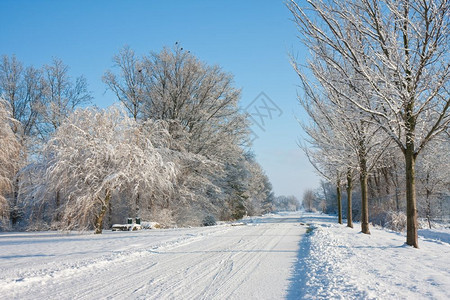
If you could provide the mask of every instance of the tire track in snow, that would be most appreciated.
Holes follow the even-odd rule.
[[[249,225],[245,230],[250,238],[244,243],[241,237],[233,242],[232,247],[232,251],[223,251],[217,250],[215,255],[211,254],[208,258],[204,258],[191,268],[187,268],[183,275],[191,281],[197,283],[197,286],[202,286],[205,288],[188,289],[181,283],[182,279],[174,279],[175,284],[168,284],[164,281],[166,285],[162,287],[162,292],[155,294],[147,294],[145,298],[156,299],[161,297],[178,298],[210,299],[215,297],[220,298],[229,298],[238,289],[248,281],[248,277],[260,266],[261,262],[280,242],[289,232],[287,229],[285,235],[279,232],[280,226],[275,224],[269,225],[265,224],[257,228]],[[228,262],[219,264],[219,267],[211,268],[218,259],[220,254],[220,262]],[[276,233],[275,238],[270,235],[270,231]],[[201,285],[198,281],[205,278]]]
[[[246,253],[246,256],[250,256],[245,263],[239,268],[235,269],[233,273],[221,283],[220,287],[214,292],[216,294],[214,298],[220,299],[227,298],[235,296],[235,297],[239,298],[239,296],[236,292],[239,288],[247,282],[248,278],[252,274],[258,269],[269,253],[275,249],[285,237],[286,233],[277,236],[276,239],[270,239],[261,252],[256,251],[257,255],[252,255],[252,253]],[[206,293],[201,299],[209,299],[214,293]],[[240,277],[241,280],[234,280],[234,284],[229,284],[233,277]],[[261,248],[261,243],[257,244],[255,243],[253,250],[258,250],[258,248]],[[271,231],[275,231],[275,228],[271,227],[268,229]],[[278,233],[280,225],[278,225],[276,229]],[[263,234],[260,239],[263,239]]]
[[[68,285],[73,285],[79,282],[80,287],[77,292],[81,296],[85,294],[90,295],[93,291],[95,294],[95,288],[100,288],[105,285],[102,280],[98,283],[94,280],[88,281],[85,279],[89,276],[93,276],[98,273],[103,273],[111,267],[118,266],[125,266],[137,260],[142,261],[146,256],[153,255],[154,249],[164,248],[169,249],[176,246],[188,244],[204,238],[209,235],[213,235],[229,229],[225,227],[217,227],[204,234],[198,235],[192,235],[173,237],[152,246],[151,250],[144,249],[132,250],[124,250],[118,249],[114,250],[110,253],[95,259],[85,259],[78,261],[59,264],[25,271],[25,269],[17,272],[22,275],[13,279],[0,280],[1,288],[0,299],[31,299],[35,299],[41,294],[43,295],[51,289],[53,295],[58,295],[60,299],[71,299],[73,295],[73,291],[67,288]],[[124,276],[122,272],[110,273],[110,280],[119,280]],[[84,286],[88,287],[86,293],[82,292]],[[34,290],[32,294],[28,294],[30,290]],[[12,297],[5,297],[9,294]],[[131,269],[130,273],[134,273]]]
[[[180,253],[180,248],[175,252],[166,252],[167,255],[177,255],[179,271],[174,274],[165,275],[159,281],[162,285],[152,288],[157,288],[159,293],[155,293],[154,289],[145,297],[149,299],[161,299],[161,297],[177,298],[178,297],[195,298],[199,297],[198,289],[191,289],[191,287],[186,287],[182,282],[183,278],[187,278],[189,281],[194,282],[199,286],[207,286],[209,289],[214,288],[210,285],[219,278],[223,278],[224,274],[220,273],[225,270],[225,276],[232,277],[235,263],[235,257],[241,253],[234,247],[237,243],[241,249],[248,249],[250,243],[255,243],[255,239],[249,239],[243,242],[241,238],[247,235],[241,231],[247,232],[252,228],[245,227],[235,227],[233,231],[233,239],[238,239],[231,241],[226,237],[216,237],[216,240],[210,241],[208,246],[198,245],[197,249],[187,251],[187,254]],[[219,269],[212,267],[217,265],[217,260],[219,260]],[[221,243],[217,243],[217,239],[221,239]],[[190,259],[184,259],[187,255]],[[196,257],[191,257],[193,253]],[[264,233],[269,229],[265,229]],[[249,232],[253,233],[253,229]],[[199,284],[201,279],[202,284]]]
[[[94,280],[103,275],[108,276],[108,280],[114,287],[111,294],[111,287],[101,280],[97,283],[92,284],[92,280],[87,284],[79,284],[83,287],[77,292],[76,299],[82,299],[103,298],[106,294],[113,298],[122,297],[132,294],[144,289],[151,274],[157,272],[160,266],[177,259],[178,258],[174,257],[166,261],[159,261],[154,258],[159,252],[168,249],[173,249],[201,241],[206,238],[229,230],[229,228],[223,227],[218,227],[207,235],[194,235],[182,240],[176,239],[172,241],[165,242],[158,246],[151,249],[137,250],[133,251],[130,256],[119,263],[111,265],[108,270],[102,270],[98,269],[94,272],[87,274],[83,274],[82,282],[85,282],[88,274]]]

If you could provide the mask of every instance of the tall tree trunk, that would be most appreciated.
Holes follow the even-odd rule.
[[[361,172],[360,176],[361,194],[362,207],[361,216],[361,229],[362,233],[369,234],[370,234],[369,225],[368,203],[367,179],[367,173],[365,172]]]
[[[337,191],[337,197],[338,215],[338,223],[341,224],[342,224],[342,202],[340,180],[339,176],[338,175],[336,191]]]
[[[369,225],[369,221],[368,198],[368,181],[367,168],[367,164],[365,156],[361,155],[360,158],[360,176],[361,196],[362,206],[361,217],[361,229],[362,233],[369,234],[370,234]]]
[[[102,206],[100,211],[95,220],[95,234],[100,234],[102,233],[103,225],[103,219],[105,215],[108,208],[111,196],[111,193],[108,189],[105,193],[105,198],[103,202],[102,201]]]
[[[352,217],[352,178],[350,169],[347,173],[347,185],[346,189],[347,193],[347,227],[353,228]]]
[[[415,164],[414,143],[413,139],[407,135],[407,140],[405,153],[406,171],[406,187],[407,221],[407,245],[414,246],[412,247],[418,248],[418,232],[417,209],[416,203],[415,180]]]
[[[410,98],[405,101],[405,108],[404,117],[406,132],[405,148],[404,148],[406,175],[406,191],[407,213],[407,244],[412,246],[418,249],[418,232],[417,211],[416,202],[415,179],[415,163],[416,159],[415,146],[415,135],[416,119],[417,117],[414,111],[415,101],[415,87],[412,78],[412,71],[410,59],[409,30],[409,23],[408,18],[410,7],[409,1],[406,1],[402,4],[404,5],[403,36],[405,67],[406,82],[405,87]]]

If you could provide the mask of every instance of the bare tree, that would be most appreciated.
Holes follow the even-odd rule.
[[[92,98],[87,88],[87,80],[82,76],[76,78],[74,82],[69,75],[69,67],[63,63],[60,59],[53,59],[52,64],[43,66],[43,77],[45,81],[45,91],[43,95],[41,110],[39,116],[39,132],[43,140],[47,140],[50,134],[54,132],[75,109],[90,102]]]
[[[107,84],[109,89],[114,93],[119,101],[122,102],[129,113],[135,120],[142,119],[144,101],[144,97],[143,93],[144,89],[143,85],[142,64],[139,58],[137,58],[133,50],[126,45],[118,54],[113,57],[114,66],[120,70],[120,74],[118,75],[114,74],[113,72],[108,70],[103,77],[103,81]]]
[[[341,78],[362,95],[361,99],[366,99],[365,95],[369,90],[377,100],[376,105],[371,102],[361,102],[353,97],[348,97],[337,88],[335,90],[340,96],[347,99],[373,122],[380,126],[404,154],[406,174],[407,218],[407,244],[418,248],[417,227],[418,229],[415,184],[415,163],[418,155],[428,142],[448,128],[450,117],[448,112],[450,104],[449,89],[450,67],[448,55],[449,51],[448,37],[449,33],[449,2],[445,0],[416,1],[402,0],[394,1],[338,0],[307,0],[310,9],[300,7],[295,1],[291,0],[288,5],[305,43],[323,62],[341,74]],[[355,79],[363,81],[365,87],[361,89],[355,84]],[[341,66],[348,65],[354,70],[350,74]],[[334,86],[334,81],[329,81],[330,86]]]
[[[248,131],[248,122],[245,115],[239,112],[238,103],[241,91],[233,87],[233,76],[222,71],[219,66],[210,66],[201,61],[188,51],[178,46],[172,50],[165,48],[160,53],[153,53],[138,59],[133,51],[126,47],[113,59],[120,72],[119,76],[108,70],[102,79],[125,106],[133,118],[142,120],[151,119],[173,121],[177,122],[181,130],[190,135],[185,146],[187,151],[205,156],[209,158],[221,159],[234,155],[229,151],[235,151],[234,146],[244,144]]]
[[[335,76],[311,62],[310,68],[320,84],[314,89],[311,81],[304,76],[298,66],[294,62],[294,66],[301,79],[305,96],[300,98],[300,102],[311,119],[312,125],[302,124],[303,129],[309,135],[308,143],[313,147],[321,151],[312,154],[309,149],[304,149],[314,166],[320,169],[321,174],[336,183],[338,206],[338,222],[342,224],[341,201],[341,188],[343,176],[347,177],[347,194],[349,199],[347,211],[350,221],[347,226],[351,226],[351,192],[353,174],[352,170],[358,170],[362,195],[362,202],[361,231],[369,235],[368,182],[369,171],[374,168],[385,148],[385,137],[377,133],[378,127],[359,118],[359,114],[350,106],[324,84],[321,83],[323,77]],[[351,96],[352,90],[347,90],[347,95]],[[342,89],[347,88],[342,85]]]
[[[41,112],[43,96],[45,88],[45,83],[42,76],[42,71],[31,66],[24,68],[21,62],[18,61],[15,56],[9,57],[4,55],[0,62],[0,93],[9,104],[11,108],[12,118],[20,122],[15,122],[12,126],[13,131],[18,137],[21,144],[27,148],[33,148],[35,143],[34,138],[37,134],[37,121]],[[27,158],[23,157],[24,161]]]

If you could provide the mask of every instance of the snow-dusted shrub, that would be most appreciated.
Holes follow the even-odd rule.
[[[385,227],[392,230],[396,231],[401,232],[405,231],[406,227],[407,220],[406,213],[402,212],[391,211],[386,214],[386,218],[384,226]]]
[[[141,224],[141,228],[144,229],[157,229],[161,228],[161,225],[157,222],[151,222],[143,221]]]
[[[202,225],[202,220],[205,214],[208,214],[208,212],[202,205],[206,200],[200,199],[200,203],[194,202],[179,203],[179,205],[174,209],[173,213],[173,217],[176,222],[177,226],[184,227],[197,227]]]
[[[202,222],[202,225],[205,226],[213,226],[217,224],[215,217],[211,215],[206,215],[208,216],[205,216]]]
[[[26,230],[29,231],[47,231],[52,229],[56,229],[61,228],[55,226],[53,227],[48,224],[48,223],[41,221],[34,221],[36,222],[31,222],[28,225]]]
[[[159,209],[161,210],[157,210],[153,211],[152,216],[152,220],[153,220],[158,223],[159,223],[161,228],[170,228],[178,226],[173,216],[173,212],[169,209]]]

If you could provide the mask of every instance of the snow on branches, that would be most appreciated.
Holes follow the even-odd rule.
[[[124,110],[118,107],[112,107],[105,110],[90,108],[76,110],[58,129],[45,148],[45,154],[47,169],[45,178],[46,184],[54,193],[60,193],[65,198],[61,208],[66,228],[84,228],[94,224],[97,233],[101,233],[103,225],[103,218],[110,204],[112,193],[117,190],[125,189],[132,186],[134,195],[143,191],[168,192],[171,188],[173,179],[176,174],[176,169],[173,163],[163,161],[160,151],[147,136],[143,135],[142,126],[157,130],[161,130],[156,123],[148,122],[144,125],[140,125],[134,120],[128,117]]]
[[[16,122],[11,117],[11,113],[7,102],[0,98],[0,221],[4,218],[8,218],[9,209],[5,194],[11,191],[13,185],[12,181],[18,168],[18,160],[20,152],[20,145],[11,127],[11,124]]]
[[[301,7],[296,1],[290,0],[288,5],[301,36],[302,41],[312,54],[314,61],[308,64],[308,68],[327,91],[332,91],[338,98],[349,103],[354,110],[359,112],[361,118],[374,124],[387,135],[403,154],[405,161],[407,228],[407,244],[418,248],[416,191],[415,182],[415,165],[418,155],[431,140],[448,132],[450,104],[449,89],[450,75],[449,52],[450,6],[447,0],[413,1],[404,0],[392,1],[381,0],[373,1],[349,0],[306,0],[308,8]],[[330,71],[338,76],[328,76]]]

